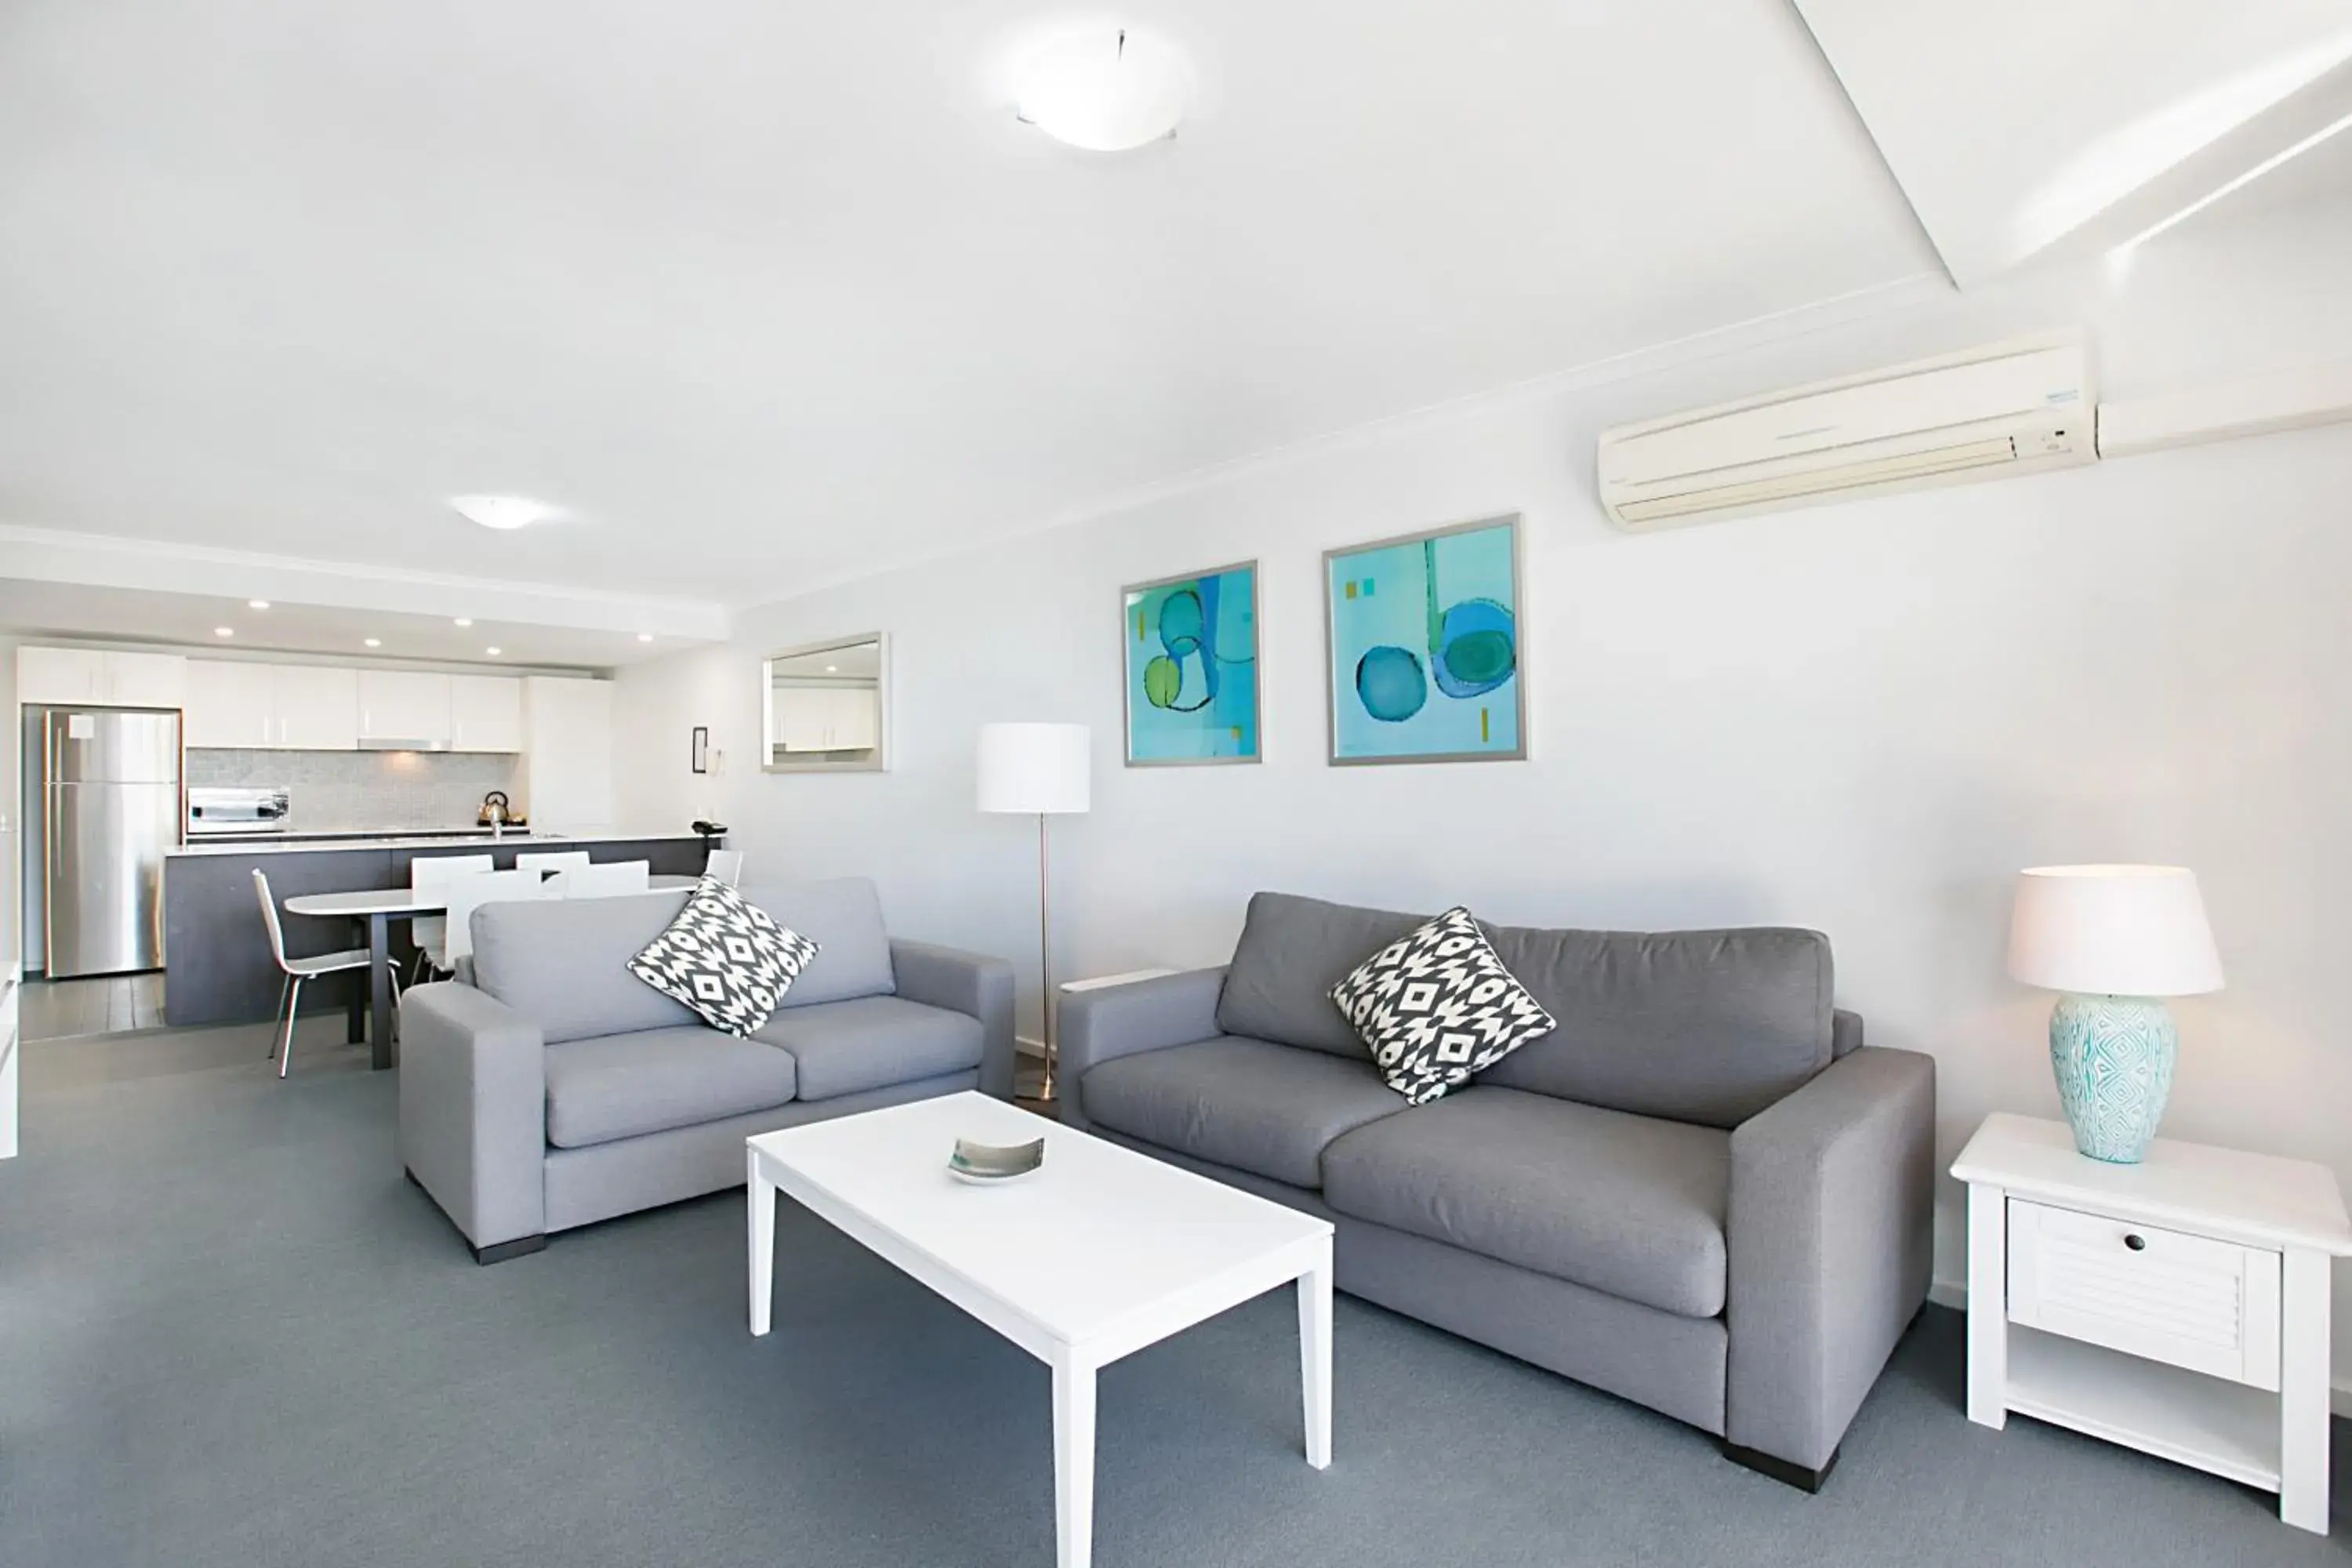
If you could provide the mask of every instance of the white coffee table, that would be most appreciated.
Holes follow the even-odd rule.
[[[1058,1565],[1085,1568],[1090,1557],[1097,1369],[1286,1283],[1297,1286],[1307,1461],[1319,1470],[1331,1461],[1332,1226],[1327,1223],[969,1091],[749,1138],[750,1328],[755,1336],[771,1331],[776,1192],[781,1191],[1052,1367]],[[971,1186],[950,1176],[945,1160],[957,1137],[1004,1144],[1046,1140],[1043,1169],[1000,1187]]]

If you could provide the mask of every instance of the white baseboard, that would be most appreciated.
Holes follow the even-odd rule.
[[[1042,1041],[1029,1037],[1015,1036],[1016,1056],[1038,1058],[1041,1062],[1045,1055],[1045,1048]]]
[[[1937,1279],[1931,1281],[1927,1298],[1931,1303],[1964,1311],[1967,1306],[1967,1288],[1964,1280]],[[2339,1379],[2330,1381],[2330,1411],[2337,1417],[2352,1418],[2352,1384]]]

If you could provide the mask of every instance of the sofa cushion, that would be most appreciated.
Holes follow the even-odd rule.
[[[630,960],[629,969],[640,981],[688,1005],[712,1027],[746,1038],[764,1024],[799,975],[818,954],[819,947],[806,937],[784,926],[718,878],[704,877],[671,925]]]
[[[548,1142],[561,1148],[578,1148],[769,1109],[794,1100],[797,1073],[793,1058],[772,1046],[728,1035],[697,1025],[572,1039],[548,1047],[545,1052]]]
[[[539,1026],[548,1044],[592,1037],[680,1026],[701,1027],[693,1011],[638,981],[627,969],[631,958],[668,926],[686,903],[686,891],[594,900],[535,900],[484,904],[474,914],[471,984]]]
[[[1498,957],[1559,1022],[1552,1034],[1525,1046],[1478,1077],[1481,1084],[1531,1090],[1611,1109],[1723,1128],[1732,1127],[1800,1088],[1832,1060],[1832,967],[1829,940],[1820,932],[1780,928],[1635,933],[1488,927]]]
[[[1482,929],[1467,909],[1456,906],[1371,955],[1334,989],[1332,997],[1367,1044],[1385,1082],[1413,1105],[1432,1102],[1527,1042],[1552,1031],[1555,1022],[1499,962]]]
[[[1308,1189],[1321,1183],[1320,1154],[1332,1140],[1356,1127],[1405,1110],[1403,1099],[1385,1085],[1372,1067],[1253,1037],[1222,1036],[1209,1040],[1112,1058],[1085,1071],[1082,1098],[1087,1120],[1150,1143]]]
[[[742,896],[783,925],[816,943],[819,951],[785,994],[781,1007],[791,1008],[894,993],[896,989],[889,944],[877,890],[871,880],[855,878],[798,883],[762,883],[745,886]]]
[[[1412,931],[1425,917],[1355,908],[1288,894],[1261,891],[1253,897],[1218,1005],[1217,1022],[1223,1033],[1308,1048],[1358,1060],[1370,1060],[1370,1050],[1331,997],[1332,990],[1368,957]]]
[[[1626,1114],[1520,1091],[1475,1086],[1339,1136],[1322,1154],[1324,1198],[1335,1210],[1672,1312],[1702,1319],[1720,1313],[1725,1304],[1729,1135],[1722,1131]]]
[[[798,1099],[810,1102],[978,1068],[982,1054],[983,1028],[977,1017],[886,994],[779,1010],[754,1037],[791,1054],[798,1068]]]

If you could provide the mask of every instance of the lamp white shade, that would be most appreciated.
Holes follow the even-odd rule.
[[[1077,814],[1088,811],[1090,799],[1090,730],[1083,724],[1013,722],[982,725],[978,741],[978,807],[982,812],[1034,814]]]
[[[2224,985],[2221,966],[2195,876],[2187,868],[2158,866],[2094,865],[2038,868],[2020,873],[2013,909],[2007,966],[2011,976],[2037,987],[2079,994],[2161,997],[2214,992]]]

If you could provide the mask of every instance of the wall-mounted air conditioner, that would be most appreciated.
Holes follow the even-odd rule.
[[[1598,476],[1601,505],[1612,521],[1636,531],[1889,491],[2087,464],[2096,459],[2094,392],[2087,345],[2081,333],[2018,341],[1604,431],[1599,438]]]

